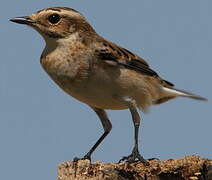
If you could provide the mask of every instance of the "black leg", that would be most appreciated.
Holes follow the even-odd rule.
[[[149,163],[140,155],[138,147],[138,138],[140,123],[140,117],[138,111],[137,113],[136,105],[133,101],[129,100],[128,102],[128,106],[130,110],[132,116],[134,127],[134,147],[131,154],[128,156],[122,158],[119,162],[125,161],[130,163],[137,162],[141,162],[146,165],[149,165]]]
[[[100,119],[103,127],[104,128],[104,132],[103,134],[97,141],[94,145],[84,157],[80,159],[87,159],[91,160],[91,156],[92,154],[99,145],[109,133],[111,131],[112,127],[112,125],[110,121],[107,116],[106,112],[104,110],[97,108],[91,107],[96,113]],[[77,161],[81,158],[74,158],[74,161]]]
[[[83,159],[87,159],[91,160],[91,155],[95,150],[98,146],[109,133],[110,132],[104,132],[103,134],[94,145],[84,157]]]

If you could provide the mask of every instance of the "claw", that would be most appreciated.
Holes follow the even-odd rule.
[[[86,160],[86,159],[90,161],[91,163],[91,157],[88,155],[86,155],[82,158],[75,157],[73,160],[75,163],[79,161],[80,160]]]
[[[86,155],[82,158],[83,160],[88,159],[90,162],[91,160],[91,156],[90,155]]]
[[[119,162],[119,163],[124,162],[131,163],[140,162],[144,164],[146,166],[150,165],[149,164],[149,162],[143,158],[143,155],[142,157],[137,149],[134,149],[132,153],[133,154],[131,154],[128,156],[123,157]]]
[[[148,164],[150,163],[141,156],[141,155],[136,157],[132,156],[132,154],[126,157],[122,157],[124,158],[120,159],[118,163],[124,162],[131,163],[141,162],[142,163],[146,166],[150,165]]]
[[[125,155],[124,157],[119,160],[118,163],[124,162],[127,158]]]
[[[159,161],[161,160],[158,158],[149,158],[148,161],[156,160]]]
[[[78,162],[80,159],[81,158],[75,157],[73,160],[73,162]]]

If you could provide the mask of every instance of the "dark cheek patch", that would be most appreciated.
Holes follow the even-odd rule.
[[[51,38],[63,38],[64,36],[58,33],[49,31],[46,31],[45,34]]]

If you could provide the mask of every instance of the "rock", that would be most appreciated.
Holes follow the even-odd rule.
[[[157,159],[149,160],[150,165],[146,166],[141,163],[134,163],[130,164],[126,163],[103,163],[99,161],[91,164],[89,160],[81,160],[77,162],[65,162],[59,165],[58,170],[58,180],[212,180],[212,160],[207,159],[196,156],[189,156],[179,159],[172,159],[164,161],[161,161]]]

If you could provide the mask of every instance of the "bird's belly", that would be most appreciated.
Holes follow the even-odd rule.
[[[119,110],[123,109],[127,109],[127,105],[121,100],[116,97],[115,96],[115,95],[102,92],[94,92],[88,90],[88,88],[85,92],[81,91],[76,93],[77,92],[69,91],[69,93],[70,95],[75,98],[82,102],[83,102],[91,106],[103,109]]]
[[[67,93],[80,101],[92,106],[103,109],[109,109],[116,110],[127,109],[126,98],[130,98],[136,101],[138,106],[144,109],[149,106],[152,102],[152,97],[148,91],[143,79],[138,77],[134,82],[129,75],[129,73],[125,71],[120,72],[119,76],[111,78],[99,76],[91,77],[87,79],[80,79],[80,82],[76,79],[72,81],[69,77],[59,76],[52,77],[55,82]]]
[[[126,103],[120,99],[122,98],[115,94],[119,91],[115,90],[114,90],[112,86],[108,86],[108,84],[103,82],[101,85],[97,82],[94,81],[90,82],[86,82],[87,80],[82,81],[72,80],[63,76],[64,77],[50,75],[51,77],[59,87],[63,89],[66,93],[70,95],[76,99],[91,106],[92,106],[103,109],[110,109],[114,110],[127,109]]]

